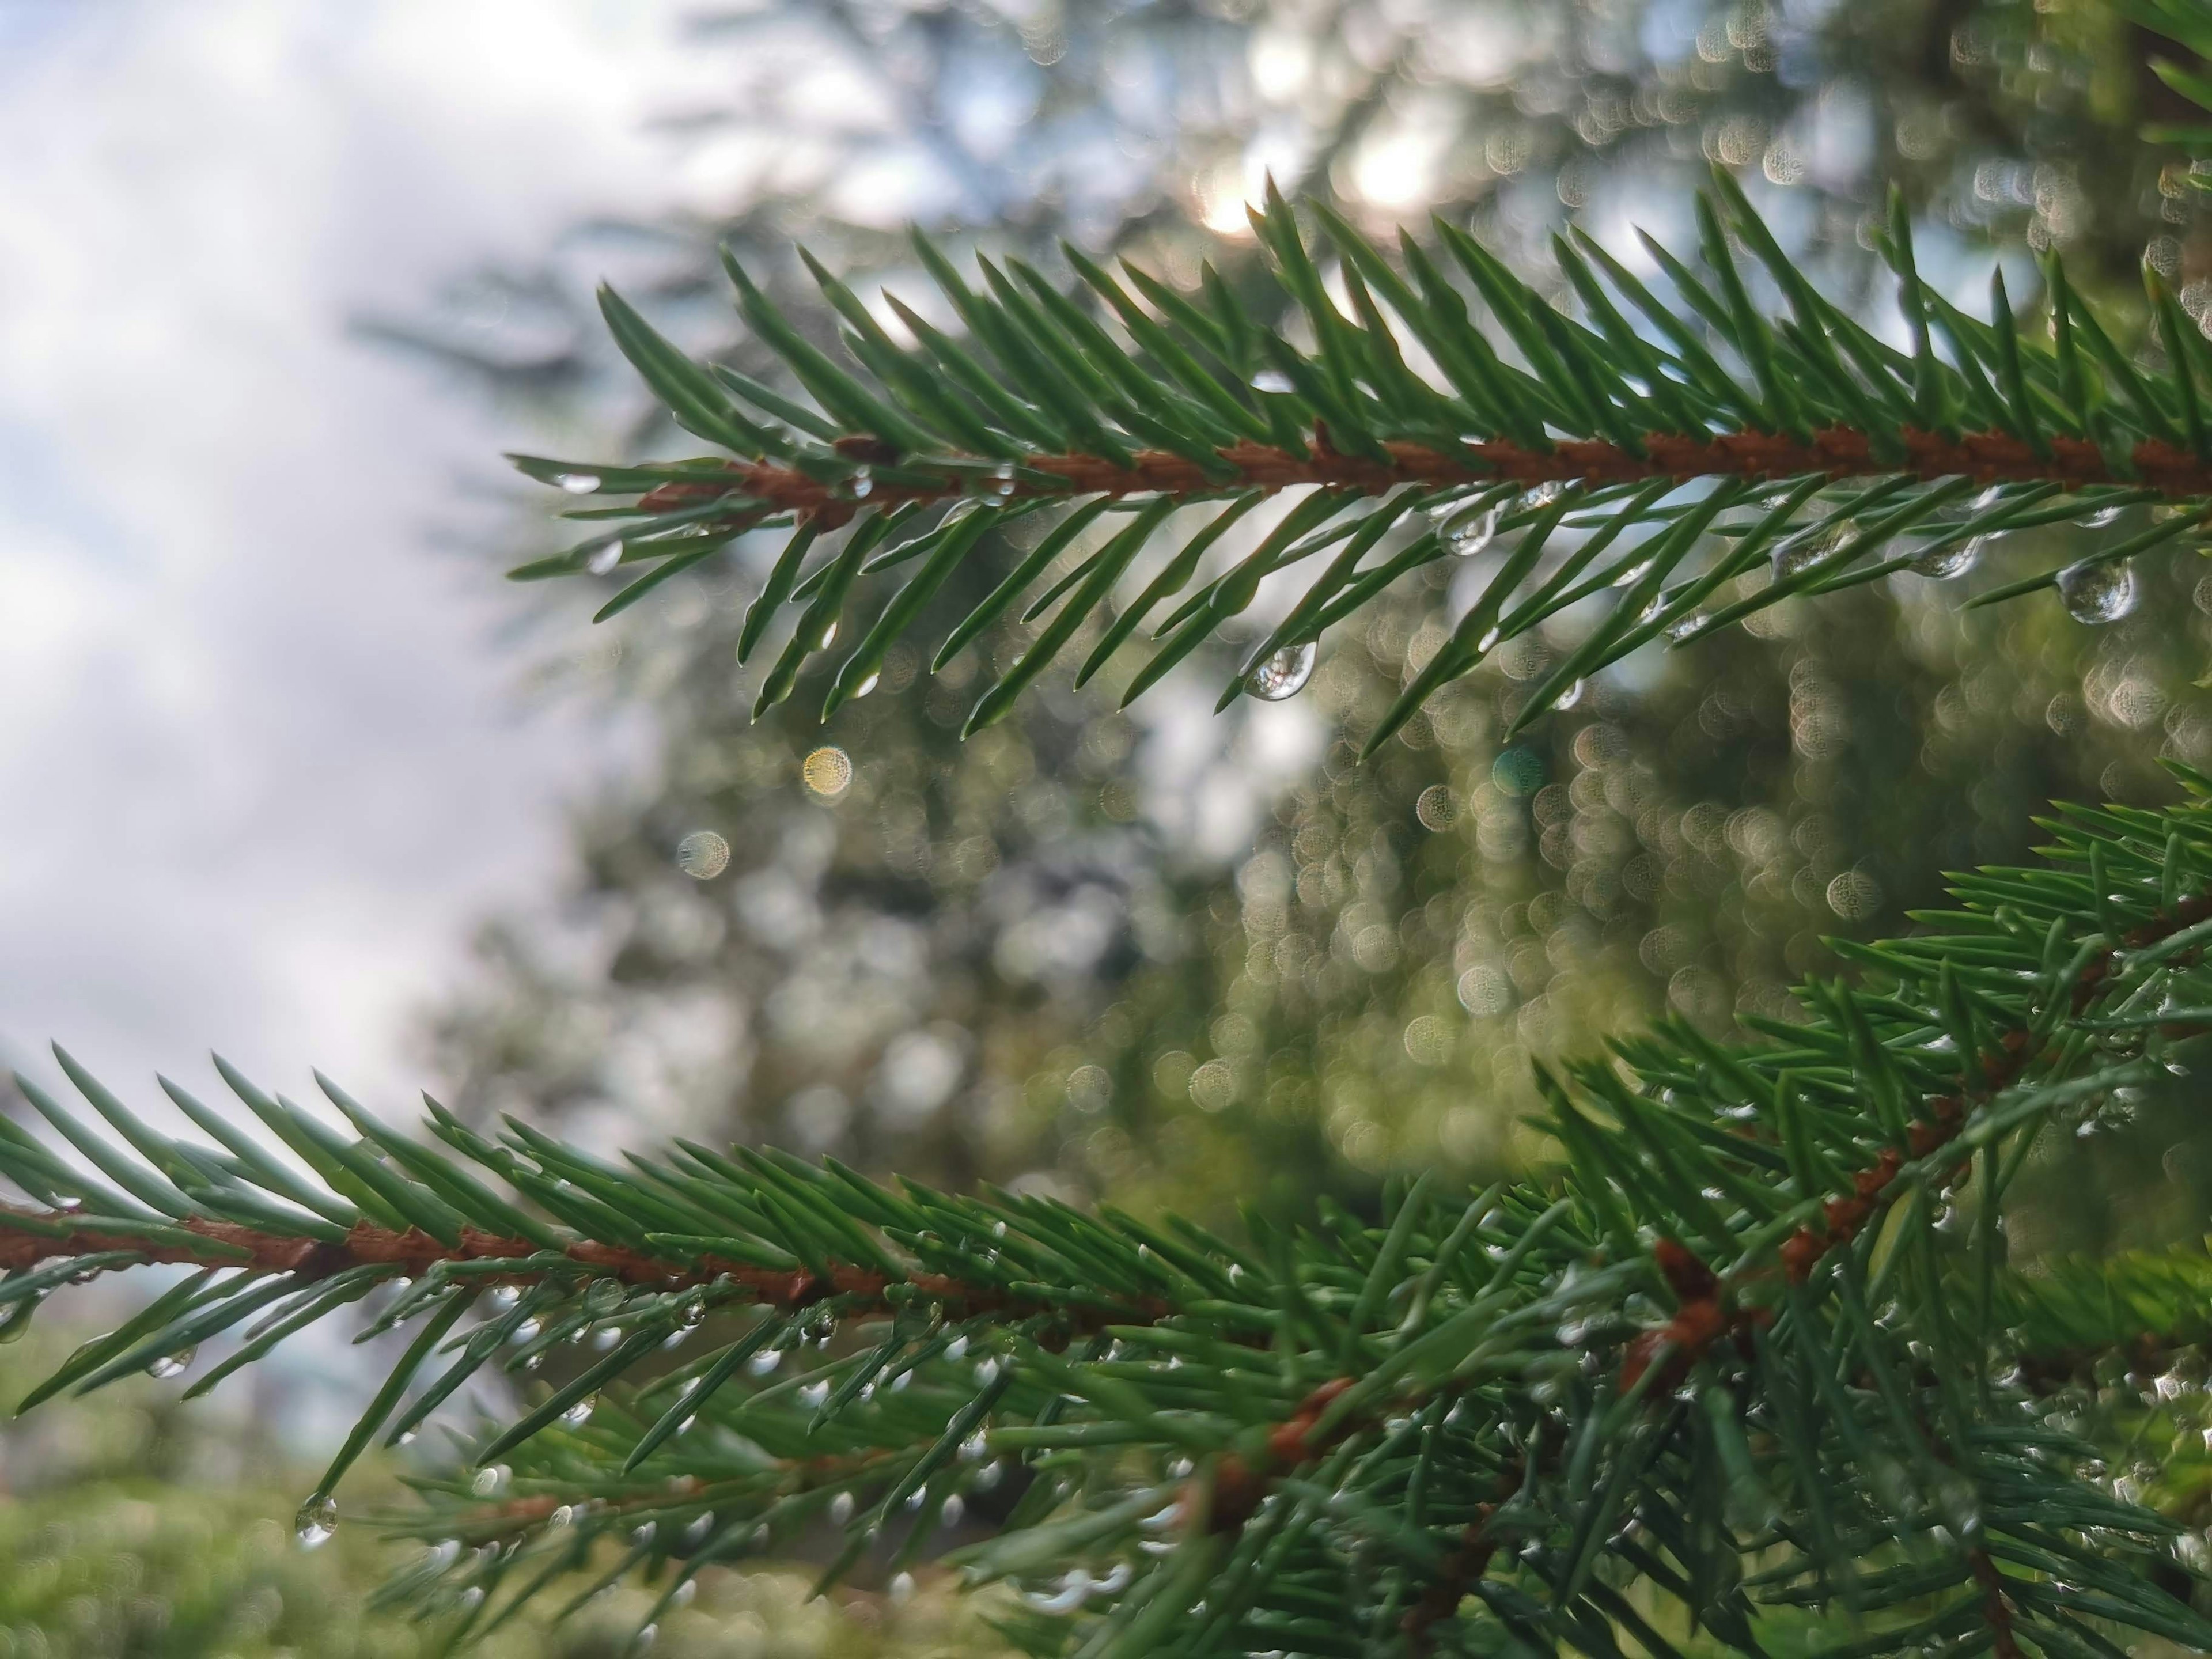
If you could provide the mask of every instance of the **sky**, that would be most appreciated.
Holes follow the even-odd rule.
[[[514,591],[434,539],[521,435],[497,410],[349,325],[418,313],[441,284],[501,257],[524,262],[585,213],[668,201],[671,144],[647,118],[704,71],[671,26],[676,5],[597,0],[0,0],[0,1059],[52,1074],[43,1045],[55,1039],[137,1099],[157,1067],[195,1086],[214,1048],[272,1085],[298,1092],[315,1064],[387,1103],[419,1082],[407,1054],[408,1022],[463,973],[469,930],[488,911],[556,885],[564,849],[562,806],[623,758],[621,732],[521,696],[521,665],[495,640]]]

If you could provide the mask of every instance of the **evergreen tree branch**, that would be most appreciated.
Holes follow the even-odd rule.
[[[807,264],[837,318],[842,362],[785,317],[735,261],[727,262],[741,313],[789,370],[797,398],[687,358],[611,292],[603,301],[616,339],[679,425],[735,457],[617,467],[516,457],[524,471],[576,493],[632,500],[574,513],[605,526],[566,553],[520,568],[519,579],[640,570],[603,616],[755,530],[792,532],[744,630],[756,648],[780,612],[797,613],[757,707],[787,699],[812,659],[849,641],[830,671],[823,713],[868,688],[892,643],[936,620],[932,601],[959,563],[993,556],[988,533],[1033,513],[1078,507],[988,598],[945,629],[939,663],[995,623],[1064,559],[1074,562],[1031,612],[1053,620],[970,714],[969,729],[994,720],[1088,628],[1101,635],[1076,678],[1088,680],[1174,599],[1122,697],[1137,696],[1254,607],[1263,582],[1334,549],[1289,610],[1261,631],[1222,697],[1294,692],[1322,635],[1410,569],[1494,546],[1504,551],[1449,640],[1369,737],[1371,746],[1504,641],[1595,594],[1611,610],[1523,713],[1655,638],[1681,644],[1792,596],[1826,593],[1902,569],[1956,577],[2010,532],[2076,520],[2114,533],[2087,557],[1980,592],[1978,605],[2055,586],[2083,620],[2110,620],[2133,603],[2130,558],[2170,547],[2198,526],[2212,498],[2212,440],[2201,412],[2212,356],[2154,272],[2147,273],[2166,366],[2131,360],[2051,260],[2038,316],[2017,317],[1999,276],[1987,322],[1961,313],[1918,276],[1901,203],[1881,242],[1911,334],[1909,352],[1891,348],[1815,292],[1732,178],[1699,204],[1699,256],[1687,262],[1645,239],[1663,295],[1589,238],[1555,245],[1574,318],[1450,224],[1390,260],[1323,207],[1316,244],[1278,195],[1252,216],[1267,266],[1237,291],[1210,269],[1194,296],[1127,267],[1117,276],[1068,248],[1072,294],[1018,262],[981,261],[978,291],[927,240],[916,245],[963,336],[886,297],[908,342],[817,261]],[[864,627],[842,621],[874,588],[862,575],[910,565]],[[1765,317],[1751,298],[1754,280],[1780,295],[1789,315]],[[1144,564],[1156,538],[1181,550]],[[1310,346],[1273,324],[1286,311]],[[1283,512],[1234,521],[1279,497]]]
[[[1026,1483],[1005,1525],[954,1558],[975,1578],[1024,1589],[1015,1634],[1038,1652],[1340,1651],[1346,1627],[1417,1650],[1508,1642],[1607,1656],[1620,1632],[1663,1654],[1658,1606],[1747,1654],[1790,1611],[1841,1601],[1867,1632],[1836,1651],[1891,1655],[1938,1638],[2000,1651],[2074,1653],[2120,1627],[2203,1647],[2212,1629],[2174,1595],[2173,1523],[2102,1479],[2101,1445],[2044,1420],[2056,1365],[2139,1358],[2143,1329],[2186,1335],[2203,1269],[2136,1260],[2106,1265],[2106,1287],[2140,1291],[2126,1317],[2088,1316],[2088,1291],[2012,1272],[1999,1224],[2005,1189],[2035,1144],[2158,1070],[2212,1010],[2212,790],[2186,772],[2187,801],[2164,811],[2069,810],[2043,865],[1971,874],[1913,938],[1857,948],[1858,981],[1805,987],[1806,1019],[1731,1047],[1675,1023],[1545,1081],[1564,1161],[1546,1178],[1455,1195],[1430,1178],[1395,1191],[1379,1226],[1332,1210],[1297,1229],[1255,1219],[1245,1249],[1194,1229],[1002,1194],[953,1198],[769,1153],[691,1146],[610,1165],[517,1123],[489,1140],[433,1107],[433,1146],[395,1134],[326,1081],[333,1119],[224,1076],[266,1139],[165,1085],[210,1143],[166,1136],[61,1054],[97,1125],[25,1079],[24,1096],[64,1146],[0,1123],[0,1169],[27,1200],[0,1210],[11,1322],[66,1279],[159,1261],[199,1269],[68,1360],[29,1400],[183,1364],[197,1343],[235,1330],[243,1346],[193,1384],[203,1389],[336,1308],[373,1297],[366,1334],[410,1329],[412,1343],[301,1516],[307,1537],[336,1524],[332,1487],[368,1445],[404,1439],[472,1376],[530,1374],[571,1341],[587,1346],[519,1416],[475,1437],[466,1467],[427,1478],[407,1529],[436,1543],[397,1590],[475,1632],[573,1568],[658,1572],[670,1597],[706,1565],[775,1553],[823,1526],[890,1571],[921,1558],[983,1479]]]

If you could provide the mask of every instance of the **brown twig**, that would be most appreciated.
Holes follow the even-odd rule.
[[[1000,500],[1092,495],[1194,495],[1316,484],[1374,495],[1404,485],[1581,481],[1595,484],[1725,476],[1756,479],[1905,472],[1929,479],[1966,475],[1983,483],[2053,481],[2070,486],[2131,485],[2179,499],[2212,495],[2212,468],[2191,453],[2155,440],[2141,442],[2118,465],[2087,440],[2054,436],[2045,453],[2006,433],[1978,432],[1952,438],[1909,428],[1901,434],[1903,457],[1878,456],[1867,433],[1831,427],[1805,441],[1748,430],[1706,435],[1648,434],[1642,454],[1603,441],[1565,440],[1541,452],[1504,440],[1470,441],[1449,452],[1401,441],[1384,443],[1388,459],[1338,453],[1322,429],[1310,454],[1246,441],[1215,452],[1209,465],[1169,451],[1139,451],[1129,465],[1081,453],[1029,457],[1018,463],[1027,474],[1050,474],[1056,484],[1019,476],[994,486]],[[641,506],[664,509],[735,494],[834,528],[867,506],[956,499],[971,491],[972,479],[947,476],[940,484],[874,481],[865,502],[853,495],[849,482],[829,483],[792,467],[769,463],[732,463],[729,483],[692,479],[663,484],[644,495]]]
[[[451,1246],[418,1229],[394,1230],[358,1222],[341,1243],[289,1237],[204,1217],[186,1217],[161,1237],[135,1236],[120,1228],[79,1229],[70,1211],[40,1212],[0,1205],[0,1270],[26,1270],[46,1261],[128,1249],[146,1261],[293,1273],[309,1283],[360,1266],[387,1266],[413,1278],[443,1262],[514,1261],[512,1272],[483,1273],[479,1283],[532,1284],[558,1270],[532,1263],[546,1253],[531,1242],[465,1227]],[[879,1272],[838,1263],[821,1275],[806,1269],[783,1272],[709,1255],[690,1261],[670,1261],[633,1249],[586,1240],[568,1244],[562,1254],[589,1276],[664,1291],[702,1288],[726,1281],[750,1291],[755,1303],[793,1312],[836,1296],[890,1311],[895,1305],[887,1293],[892,1283],[908,1285],[965,1316],[1000,1314],[1013,1320],[1050,1314],[1072,1329],[1092,1331],[1110,1323],[1154,1322],[1171,1311],[1164,1300],[1139,1297],[1114,1310],[1022,1298],[942,1275],[917,1273],[896,1280]],[[173,1237],[177,1230],[208,1240],[211,1249],[198,1249]]]

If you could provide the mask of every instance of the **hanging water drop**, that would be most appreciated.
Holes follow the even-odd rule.
[[[2067,612],[2077,621],[2092,626],[2109,623],[2127,616],[2137,604],[2137,584],[2127,561],[2082,562],[2062,568],[2055,580]]]
[[[881,678],[879,671],[867,675],[854,690],[853,696],[855,699],[865,698],[878,688]]]
[[[592,1398],[587,1397],[575,1402],[562,1413],[561,1421],[564,1427],[573,1430],[581,1428],[589,1421],[593,1413],[595,1403]]]
[[[830,1385],[825,1381],[803,1385],[799,1391],[799,1398],[802,1405],[810,1409],[818,1409],[827,1401]]]
[[[633,1547],[641,1549],[647,1547],[652,1544],[657,1532],[657,1522],[647,1522],[634,1528],[629,1537]]]
[[[1557,710],[1569,710],[1577,706],[1582,699],[1584,690],[1584,681],[1577,678],[1562,690],[1553,701],[1552,707]]]
[[[196,1354],[196,1347],[189,1346],[157,1358],[146,1365],[147,1373],[155,1378],[166,1380],[181,1375],[191,1364]]]
[[[915,1581],[912,1574],[902,1571],[893,1576],[888,1586],[889,1599],[895,1604],[902,1604],[910,1599],[915,1591]]]
[[[570,494],[580,495],[593,493],[601,489],[602,480],[599,475],[587,472],[573,472],[558,475],[555,480],[560,489]]]
[[[519,1299],[520,1292],[517,1286],[511,1285],[501,1285],[492,1292],[490,1300],[495,1309],[502,1310],[512,1309]]]
[[[825,628],[817,642],[817,650],[829,650],[834,644],[838,634],[838,623],[834,620]]]
[[[623,1334],[623,1328],[617,1324],[611,1324],[599,1328],[592,1334],[592,1345],[595,1350],[605,1351],[611,1349],[621,1340]]]
[[[643,1653],[653,1646],[658,1636],[658,1628],[656,1624],[648,1623],[639,1629],[632,1638],[629,1650],[634,1653]]]
[[[1612,578],[1610,585],[1616,588],[1628,587],[1639,580],[1651,569],[1652,561],[1647,558],[1632,563]]]
[[[542,1328],[540,1321],[535,1317],[527,1317],[515,1327],[509,1339],[515,1346],[526,1345],[532,1340],[540,1334]]]
[[[993,471],[993,495],[1002,500],[1011,497],[1015,490],[1014,473],[1015,470],[1011,462],[1001,462]]]
[[[1279,648],[1247,676],[1247,689],[1262,701],[1280,702],[1297,695],[1311,679],[1317,657],[1317,644],[1311,641]]]
[[[726,839],[712,830],[697,830],[684,837],[678,846],[676,863],[680,872],[696,880],[709,880],[721,873],[730,862],[731,848]]]
[[[1566,485],[1563,480],[1553,479],[1537,483],[1522,495],[1516,505],[1518,511],[1539,511],[1556,504],[1565,493]]]
[[[491,1497],[501,1491],[508,1478],[510,1471],[506,1465],[493,1465],[479,1470],[471,1481],[471,1492],[477,1497]]]
[[[1937,543],[1913,558],[1910,568],[1922,576],[1938,580],[1955,579],[1970,572],[1977,565],[1985,537],[1973,537],[1961,542]]]
[[[686,1579],[669,1593],[668,1603],[671,1607],[679,1609],[687,1606],[696,1596],[697,1590],[696,1579]]]
[[[874,481],[871,466],[863,465],[857,469],[848,480],[849,493],[854,499],[865,499],[872,494],[874,488]]]
[[[1500,503],[1484,507],[1465,508],[1449,518],[1441,525],[1438,534],[1448,551],[1457,557],[1471,557],[1485,550],[1495,537],[1503,510]]]
[[[832,1524],[842,1528],[850,1522],[855,1510],[855,1501],[851,1492],[840,1491],[833,1498],[829,1507],[828,1516]]]
[[[1771,550],[1771,566],[1774,580],[1784,580],[1818,565],[1838,550],[1850,533],[1853,526],[1848,519],[1838,518],[1787,538]]]
[[[964,1516],[964,1500],[956,1493],[945,1499],[939,1511],[938,1524],[942,1528],[948,1529],[957,1526]]]
[[[970,1462],[981,1462],[988,1453],[988,1443],[985,1432],[979,1430],[960,1443],[957,1453],[961,1461]]]
[[[704,1322],[706,1316],[706,1303],[702,1294],[695,1291],[685,1296],[677,1308],[677,1321],[681,1328],[686,1331],[695,1330]]]
[[[1498,644],[1502,636],[1502,629],[1494,624],[1486,629],[1476,643],[1477,653],[1486,653]]]
[[[1250,384],[1254,390],[1267,393],[1286,394],[1295,392],[1295,384],[1288,374],[1279,369],[1270,368],[1260,371],[1253,376]]]
[[[1665,636],[1672,642],[1679,644],[1686,641],[1697,634],[1709,620],[1702,611],[1692,611],[1668,624],[1664,629]]]
[[[302,1549],[314,1549],[327,1542],[335,1531],[338,1518],[338,1509],[334,1498],[325,1492],[310,1496],[296,1513],[295,1534],[296,1542]]]
[[[2128,509],[2125,506],[2108,506],[2094,511],[2078,522],[2082,529],[2095,530],[2106,528],[2118,522]]]
[[[45,1293],[41,1292],[21,1297],[0,1313],[0,1345],[17,1341],[29,1331],[33,1316],[45,1298]]]
[[[623,542],[617,540],[594,550],[587,558],[586,568],[592,575],[605,575],[613,571],[620,562],[624,550]]]
[[[458,1600],[458,1609],[464,1613],[472,1613],[486,1599],[486,1592],[483,1586],[471,1585],[463,1590]]]
[[[714,1528],[714,1516],[711,1510],[699,1516],[684,1527],[682,1535],[682,1542],[685,1547],[695,1550],[707,1540]]]
[[[764,1376],[771,1373],[778,1368],[783,1358],[782,1352],[774,1349],[763,1349],[751,1356],[746,1363],[747,1371],[755,1376]]]

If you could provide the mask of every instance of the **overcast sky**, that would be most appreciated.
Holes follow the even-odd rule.
[[[425,537],[519,433],[422,366],[349,335],[350,317],[416,313],[441,283],[499,256],[526,260],[584,211],[664,201],[668,149],[645,118],[701,70],[669,27],[673,6],[616,0],[0,0],[0,1049],[18,1063],[57,1037],[115,1082],[143,1085],[155,1067],[200,1079],[210,1046],[294,1091],[315,1063],[386,1099],[414,1079],[402,1044],[407,1016],[457,976],[471,922],[500,901],[550,889],[563,851],[559,806],[611,760],[609,738],[556,713],[520,713],[516,664],[490,641],[514,592]]]

